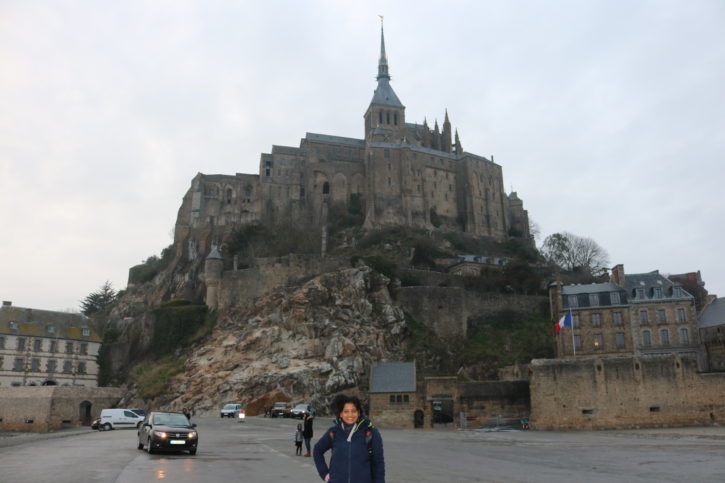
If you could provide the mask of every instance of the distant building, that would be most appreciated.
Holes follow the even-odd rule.
[[[557,357],[633,355],[637,356],[677,354],[684,355],[697,355],[699,351],[699,340],[694,297],[680,286],[656,272],[625,275],[623,265],[618,265],[612,269],[611,281],[604,283],[569,285],[553,284],[550,288],[550,304],[555,321],[571,310],[573,327],[563,329],[557,337]]]
[[[374,424],[391,427],[406,428],[414,428],[416,419],[416,410],[418,413],[417,419],[423,424],[423,411],[417,397],[415,362],[380,362],[372,366],[369,396],[370,400],[370,417]]]
[[[59,385],[97,387],[98,366],[96,360],[101,344],[101,339],[90,326],[87,318],[79,314],[15,307],[9,301],[4,301],[0,310],[0,386],[26,386]]]
[[[698,319],[698,326],[705,353],[705,357],[708,371],[721,372],[725,372],[725,299],[721,298],[717,298],[705,307]]]
[[[477,255],[464,255],[459,257],[449,265],[447,271],[452,274],[464,276],[477,276],[481,274],[481,269],[487,267],[500,269],[507,265],[510,261],[510,258],[498,257],[492,257]]]

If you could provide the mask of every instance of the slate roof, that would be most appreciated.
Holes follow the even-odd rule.
[[[567,285],[562,288],[562,294],[565,295],[591,294],[598,293],[624,291],[625,289],[619,285],[609,282],[604,283],[587,284],[575,285]]]
[[[371,371],[370,393],[385,393],[416,392],[416,374],[414,362],[381,362],[374,365]]]
[[[90,326],[88,320],[83,315],[63,312],[33,309],[14,306],[1,306],[0,311],[0,334],[28,336],[49,337],[64,339],[84,340],[96,342],[100,342],[101,338]],[[52,335],[48,330],[48,326],[53,326],[56,332]],[[88,329],[89,336],[83,336],[83,328]],[[16,329],[11,328],[11,323],[16,324]]]
[[[360,139],[328,135],[307,132],[305,139],[313,141],[330,143],[337,144],[345,144],[352,145],[358,147],[365,148],[365,141]]]
[[[389,80],[385,78],[380,78],[378,81],[378,87],[374,90],[374,95],[371,101],[371,105],[382,105],[402,108],[404,107],[390,85]]]
[[[719,297],[704,308],[698,320],[698,328],[704,328],[725,325],[725,299]]]

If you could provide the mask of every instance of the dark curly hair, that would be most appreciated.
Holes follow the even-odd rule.
[[[339,417],[340,413],[343,411],[345,404],[350,403],[354,405],[357,409],[362,418],[363,412],[362,405],[360,399],[355,396],[350,396],[343,394],[338,394],[333,400],[331,404],[331,408],[335,415],[335,416]]]

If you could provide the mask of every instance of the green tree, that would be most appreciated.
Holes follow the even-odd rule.
[[[87,316],[102,311],[111,305],[117,299],[117,292],[112,287],[110,282],[106,281],[98,290],[91,293],[81,301],[81,313]]]

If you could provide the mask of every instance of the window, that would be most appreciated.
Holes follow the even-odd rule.
[[[574,315],[573,314],[572,319],[573,328],[580,328],[580,319],[579,315]]]
[[[15,321],[10,321],[9,326],[11,330],[17,330],[18,328],[18,323]]]
[[[54,353],[58,352],[57,351],[57,341],[53,340],[54,341],[50,341],[50,347],[49,352]]]
[[[388,176],[387,181],[388,186],[391,186],[392,182],[391,183],[391,178],[389,177]]]
[[[403,395],[403,401],[404,403],[408,403],[409,401],[409,396],[410,395],[407,394]]]
[[[395,113],[394,114],[394,124],[397,125],[398,123],[398,116],[397,112]]]
[[[604,347],[604,340],[603,336],[600,332],[599,334],[594,334],[594,341],[593,345],[595,350],[602,350]]]
[[[396,394],[396,402],[398,403],[402,403],[402,395],[398,394],[397,396]]]
[[[568,296],[569,306],[572,307],[578,307],[578,297],[575,295],[570,295]]]
[[[589,294],[589,305],[592,307],[598,306],[599,304],[599,298],[598,294]]]
[[[648,314],[647,310],[640,310],[639,314],[640,324],[643,325],[648,325],[649,323]]]
[[[386,111],[386,124],[390,124],[390,112],[388,111]]]
[[[625,334],[622,332],[619,332],[615,333],[615,343],[616,347],[620,349],[625,348]]]
[[[52,335],[54,335],[56,332],[55,326],[51,325],[50,324],[47,328],[47,332]]]
[[[383,122],[383,111],[381,111],[383,110],[379,111],[379,124],[382,124]]]
[[[389,397],[389,402],[391,403],[395,403],[395,395],[391,394]]]
[[[78,362],[77,369],[77,373],[80,374],[86,374],[86,363],[84,362]]]
[[[651,345],[651,333],[649,330],[646,330],[642,331],[642,345],[646,347],[652,346]]]
[[[657,317],[658,323],[662,324],[667,323],[666,312],[664,309],[658,309],[657,312]]]
[[[686,321],[686,313],[684,308],[677,308],[677,322],[680,323],[685,323]]]
[[[57,368],[57,360],[53,359],[49,359],[46,364],[46,372],[51,373],[55,372]]]
[[[612,315],[612,322],[613,326],[617,326],[618,327],[623,325],[623,321],[622,314],[621,312],[613,312]]]
[[[619,292],[611,292],[610,295],[611,304],[614,305],[618,305],[621,303],[620,294]]]
[[[233,192],[231,188],[227,188],[226,193],[226,198],[227,204],[230,204],[232,200],[233,196]],[[84,330],[86,330],[85,328]]]
[[[38,358],[32,358],[31,363],[31,372],[40,372],[40,359]]]
[[[640,288],[636,289],[636,297],[639,299],[643,299],[645,298],[644,289]]]
[[[0,336],[0,349],[4,349],[5,347],[5,338],[4,336]]]
[[[389,158],[390,156],[390,150],[389,148],[385,148],[384,151],[384,156],[385,158]],[[388,169],[390,169],[390,165],[388,165]]]
[[[667,329],[661,329],[660,332],[660,341],[662,345],[668,345],[670,344],[669,335],[669,330]]]
[[[34,352],[41,352],[42,350],[43,340],[41,339],[37,339],[37,338],[32,342],[34,342],[33,347]]]
[[[65,360],[63,363],[63,373],[68,374],[72,373],[71,372],[72,366],[72,361],[68,360]]]
[[[653,297],[656,298],[662,298],[662,290],[660,287],[656,287],[654,288],[653,289]]]
[[[4,357],[0,356],[0,370],[2,370],[4,361]]]
[[[16,357],[14,360],[13,371],[23,371],[24,359],[20,357]]]
[[[73,342],[66,342],[66,348],[65,352],[69,354],[72,354],[73,352]]]
[[[86,343],[81,343],[80,346],[80,354],[83,355],[87,355],[88,353],[88,344]]]
[[[582,342],[581,335],[574,335],[574,348],[578,350],[580,350],[582,347]]]
[[[18,338],[17,341],[17,349],[18,351],[22,351],[25,350],[26,344],[26,339],[24,338]]]
[[[322,189],[323,194],[329,194],[330,192],[329,182],[325,182],[323,185],[323,191]]]
[[[681,345],[689,345],[689,333],[687,328],[680,328],[679,331],[679,336]]]
[[[592,313],[591,315],[591,319],[592,327],[597,328],[601,327],[601,314],[597,313]]]

